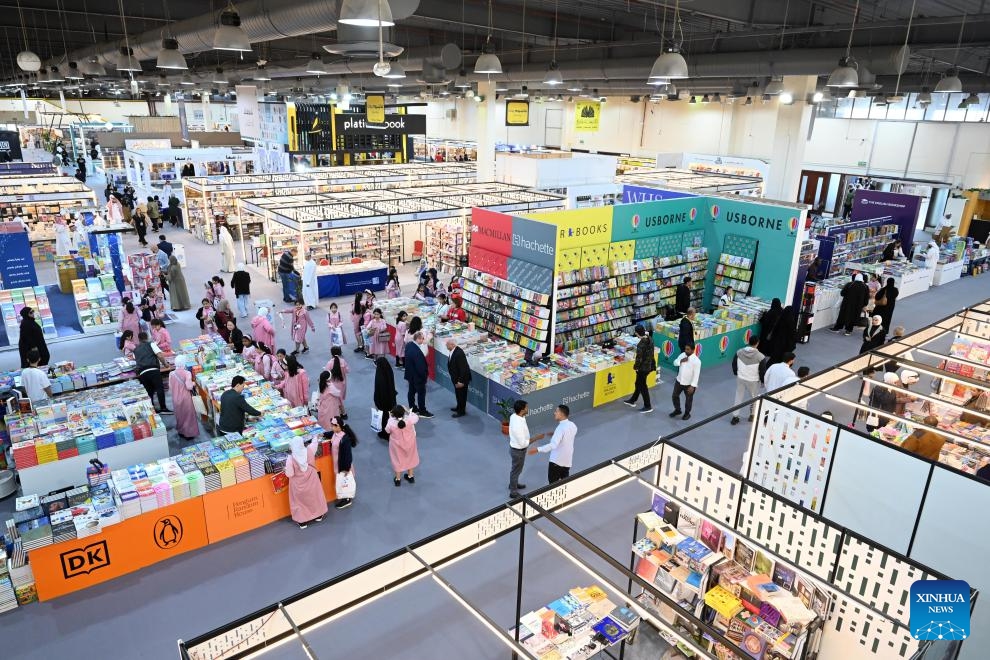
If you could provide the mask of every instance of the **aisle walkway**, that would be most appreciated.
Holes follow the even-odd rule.
[[[392,486],[386,447],[367,426],[373,376],[373,364],[346,349],[352,368],[347,405],[360,442],[354,453],[359,493],[351,509],[331,512],[325,522],[302,531],[287,520],[55,601],[28,606],[0,616],[0,629],[6,657],[23,659],[80,658],[175,659],[175,639],[194,636],[506,501],[508,453],[497,422],[473,409],[463,419],[451,420],[447,412],[454,398],[436,385],[428,387],[428,405],[438,416],[419,425],[421,464],[415,485]],[[670,381],[653,389],[656,413],[647,417],[616,402],[573,418],[579,429],[574,469],[578,471],[731,407],[735,384],[728,365],[703,371],[692,422],[668,419]],[[912,330],[985,298],[990,275],[966,280],[898,302],[894,320]],[[169,230],[169,239],[185,244],[188,263],[186,278],[193,302],[201,298],[202,285],[220,264],[219,247],[202,244],[186,232]],[[798,363],[818,371],[858,352],[859,339],[818,331],[809,344],[799,347]],[[748,426],[715,426],[694,449],[725,466],[738,469],[748,434]],[[92,363],[116,356],[111,336],[101,336],[52,345],[53,358]],[[314,384],[329,355],[325,313],[312,312],[318,329],[311,352],[300,357]],[[545,483],[546,457],[529,456],[523,481],[533,487]],[[175,340],[200,334],[193,310],[169,326]],[[281,300],[278,287],[253,268],[254,297]],[[0,353],[0,369],[16,367],[16,353]],[[277,321],[278,340],[283,347],[288,341],[287,330]],[[137,249],[135,237],[124,240],[129,254]],[[402,400],[406,384],[398,373],[397,382]]]

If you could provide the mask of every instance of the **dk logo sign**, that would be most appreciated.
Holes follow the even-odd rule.
[[[110,565],[110,558],[106,540],[61,553],[60,558],[63,574],[66,579],[89,573],[96,570]]]

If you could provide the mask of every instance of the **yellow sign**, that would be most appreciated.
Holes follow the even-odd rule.
[[[575,103],[575,131],[580,132],[596,132],[599,130],[601,110],[601,103],[597,101],[579,101]]]
[[[298,128],[296,122],[296,110],[294,102],[288,102],[286,106],[287,130],[288,134],[289,148],[290,151],[297,151],[299,148],[299,143]]]
[[[600,245],[608,246],[611,241],[613,206],[606,206],[526,215],[524,217],[553,225],[556,231],[556,246],[558,257],[563,251]]]
[[[629,397],[635,389],[636,374],[633,368],[633,361],[627,361],[596,372],[593,405],[598,406],[616,400],[621,397]],[[653,371],[647,378],[647,387],[653,387],[656,383],[657,372]]]
[[[384,124],[385,120],[385,99],[384,95],[366,95],[366,106],[367,120],[368,124],[377,125]]]
[[[529,102],[524,100],[510,100],[506,102],[506,126],[529,126]]]

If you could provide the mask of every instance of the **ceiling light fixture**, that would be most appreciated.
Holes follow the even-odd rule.
[[[180,81],[180,85],[191,86],[195,85],[195,84],[191,76],[188,73],[183,75]]]
[[[933,91],[935,93],[959,93],[963,91],[958,69],[957,66],[960,47],[966,20],[966,15],[964,14],[961,24],[954,58],[952,66],[943,74],[943,78],[937,84]]]
[[[384,78],[394,80],[405,78],[406,74],[403,67],[397,62],[392,62],[390,66],[389,72],[383,76]]]
[[[116,70],[123,72],[141,72],[141,66],[133,54],[133,50],[125,46],[119,48],[116,60]]]
[[[19,68],[24,71],[29,72],[38,72],[41,68],[41,60],[39,56],[29,49],[28,34],[22,8],[21,9],[20,0],[17,3],[19,17],[21,24],[22,36],[24,41],[25,49],[17,54],[16,59]]]
[[[651,69],[648,80],[652,80],[660,78],[667,79],[683,79],[688,77],[688,67],[685,59],[680,53],[680,45],[676,43],[675,36],[679,21],[679,0],[675,4],[675,11],[670,40],[671,44],[669,50],[664,50],[663,42],[666,22],[666,4],[664,8],[664,22],[661,34],[661,55],[657,57]]]
[[[262,60],[258,63],[257,69],[252,79],[259,82],[266,82],[272,80],[271,76],[267,73],[266,62]]]
[[[247,52],[252,50],[249,37],[241,26],[241,19],[233,4],[229,3],[219,16],[219,25],[214,35],[213,46],[214,50],[220,50],[242,52]]]
[[[395,24],[388,0],[343,0],[340,12],[339,23],[364,27],[391,27]]]
[[[552,49],[552,55],[548,70],[543,80],[543,84],[554,87],[563,84],[563,77],[559,69],[556,59],[557,33],[558,27],[558,0],[554,0],[554,25]]]
[[[790,92],[784,91],[779,94],[778,98],[781,104],[788,105],[792,104],[794,101],[793,95]]]
[[[176,39],[169,37],[162,39],[162,46],[157,59],[156,66],[161,69],[176,70],[187,70],[188,66],[183,55],[179,51],[178,43]]]
[[[325,75],[328,73],[327,69],[318,53],[313,52],[309,61],[306,67],[306,73],[313,75]]]
[[[812,97],[812,102],[815,103],[819,103],[823,101],[824,99],[824,94],[820,91],[815,91]]]
[[[79,65],[75,62],[69,62],[67,66],[67,71],[65,75],[65,80],[81,80],[85,78],[84,74],[79,70]]]
[[[703,95],[701,102],[703,104],[709,104],[710,102],[710,98],[708,94],[707,93]]]
[[[224,85],[228,84],[228,79],[224,72],[223,67],[217,66],[215,72],[212,78],[212,83],[220,85]]]
[[[764,93],[770,95],[778,95],[785,92],[782,77],[778,76],[773,76],[765,89]]]
[[[840,59],[837,67],[830,74],[826,84],[828,87],[849,88],[858,86],[859,82],[859,77],[857,69],[858,65],[854,58],[851,55],[851,46],[857,20],[860,2],[857,0],[855,7],[850,30],[845,57]]]
[[[498,57],[494,52],[494,48],[491,42],[492,36],[492,24],[493,20],[492,5],[492,0],[488,0],[488,33],[482,54],[477,60],[473,71],[477,74],[492,75],[498,75],[502,74],[502,66]]]

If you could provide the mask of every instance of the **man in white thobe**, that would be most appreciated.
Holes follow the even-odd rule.
[[[302,295],[305,306],[309,309],[313,309],[317,306],[319,297],[318,292],[317,265],[313,258],[312,252],[308,252],[304,264],[302,278]]]

